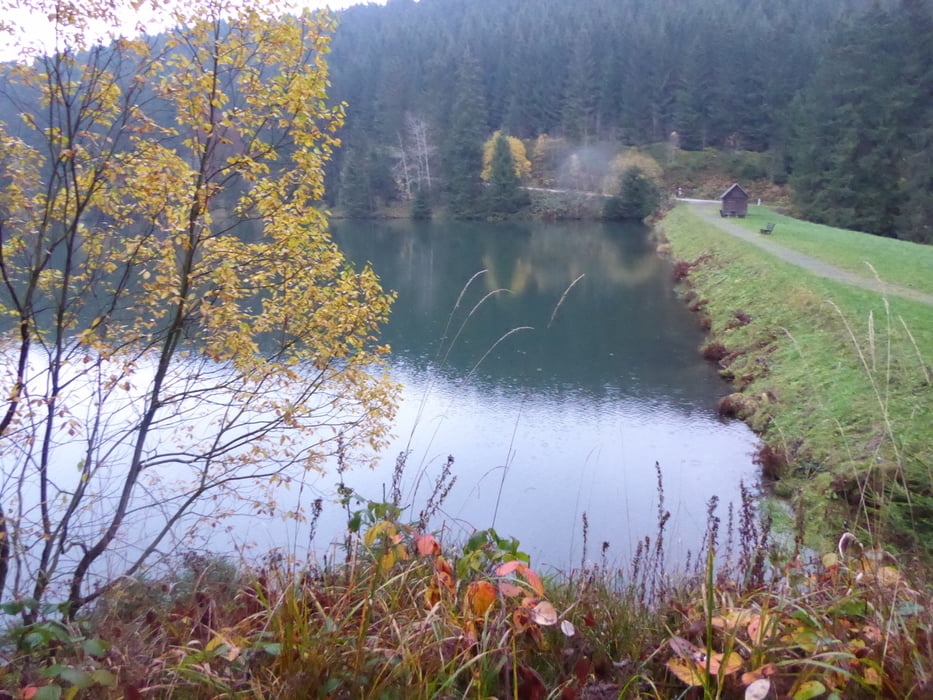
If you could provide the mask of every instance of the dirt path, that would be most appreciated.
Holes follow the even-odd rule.
[[[687,203],[694,214],[728,233],[760,247],[770,254],[783,260],[803,268],[819,276],[843,283],[859,287],[887,295],[892,295],[933,305],[933,295],[928,294],[860,275],[844,270],[781,245],[764,235],[750,231],[720,216],[718,201],[695,200],[680,200]]]

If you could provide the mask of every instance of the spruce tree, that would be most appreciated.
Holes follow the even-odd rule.
[[[508,215],[514,213],[529,203],[528,193],[520,188],[520,179],[516,172],[516,167],[507,136],[500,132],[495,141],[493,155],[491,163],[491,172],[486,191],[486,210],[488,215],[494,217]]]
[[[445,190],[449,213],[452,218],[478,218],[481,214],[481,203],[482,187],[480,177],[482,166],[482,149],[483,137],[486,132],[486,116],[478,62],[468,53],[461,62],[456,83],[456,96],[453,103],[448,135],[443,148],[443,167],[445,175]]]
[[[927,5],[907,3],[901,7],[875,8],[840,32],[829,55],[807,90],[802,94],[789,121],[789,148],[796,205],[807,219],[887,236],[930,242],[933,237],[928,215],[933,211],[929,149],[933,111],[929,97],[933,88],[933,66],[928,49],[933,38],[933,14]]]
[[[654,182],[639,167],[631,167],[622,174],[620,191],[617,196],[608,199],[603,209],[603,218],[610,220],[642,220],[654,212],[660,204],[660,193]]]
[[[373,202],[372,191],[369,176],[369,162],[365,151],[361,148],[350,148],[345,156],[341,182],[339,202],[345,216],[352,218],[365,218],[371,216],[373,212]]]

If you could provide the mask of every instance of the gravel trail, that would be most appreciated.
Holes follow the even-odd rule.
[[[688,203],[692,212],[702,219],[718,227],[728,233],[757,246],[774,256],[805,269],[819,276],[843,283],[859,287],[887,295],[899,296],[911,300],[933,305],[933,295],[882,281],[872,277],[863,276],[844,270],[781,245],[768,236],[748,230],[719,215],[719,202],[706,200],[680,200]]]

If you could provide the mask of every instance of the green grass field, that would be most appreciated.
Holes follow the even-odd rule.
[[[928,293],[933,295],[933,247],[802,221],[778,214],[764,206],[751,205],[746,219],[729,219],[755,233],[771,221],[776,224],[772,237],[775,242],[841,268],[869,278],[875,277],[871,267],[883,281]]]
[[[710,342],[724,345],[723,370],[740,390],[737,413],[758,430],[775,459],[764,467],[778,477],[775,492],[803,500],[814,527],[813,536],[832,536],[846,519],[873,538],[930,556],[933,527],[933,460],[931,358],[933,346],[933,306],[883,295],[821,278],[780,260],[694,216],[686,207],[677,207],[660,224],[677,261],[701,261],[688,271],[689,303],[700,304],[710,326]],[[927,266],[933,262],[933,249],[795,221],[758,210],[742,223],[756,230],[769,220],[776,220],[775,241],[840,267],[856,268],[858,259],[870,259],[882,277],[926,291],[933,288]]]

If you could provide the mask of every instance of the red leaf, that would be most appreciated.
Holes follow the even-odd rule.
[[[518,697],[528,700],[544,700],[547,696],[547,688],[542,679],[534,670],[525,666],[518,666]]]
[[[527,565],[518,560],[513,560],[501,564],[495,571],[495,576],[506,576],[516,571],[522,574],[527,567]]]
[[[124,700],[143,700],[143,695],[135,686],[129,685],[124,687],[123,694]]]

